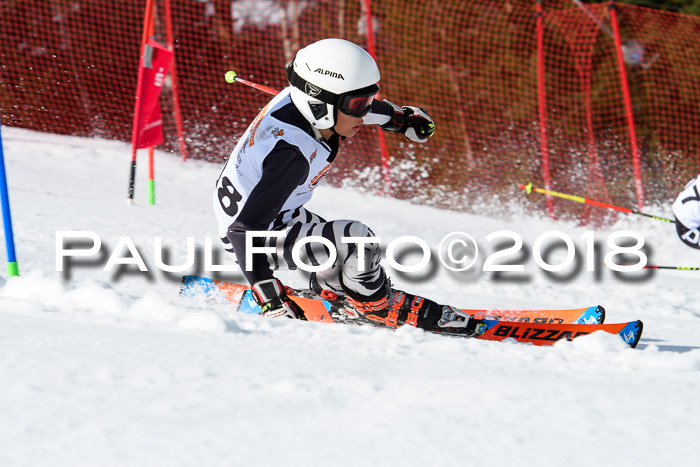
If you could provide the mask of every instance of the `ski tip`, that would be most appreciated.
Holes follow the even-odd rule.
[[[643,330],[643,322],[640,320],[636,320],[629,323],[618,333],[629,346],[635,349],[641,337]]]
[[[212,280],[212,279],[194,275],[187,275],[182,277],[179,294],[180,297],[187,298],[193,298],[199,296],[213,298],[221,294],[218,288]]]
[[[634,341],[630,344],[632,348],[636,348],[637,345],[641,337],[643,330],[643,323],[641,320],[637,320],[637,329],[635,333],[635,337]]]
[[[197,295],[198,284],[200,279],[199,276],[186,275],[182,277],[180,286],[179,295],[182,298],[191,298]]]
[[[191,281],[191,276],[183,276],[181,280],[179,295],[181,297],[185,297],[186,291],[188,288]]]
[[[606,315],[605,309],[600,305],[597,305],[586,308],[581,315],[572,322],[572,324],[603,324],[605,319]]]
[[[606,316],[606,312],[603,306],[598,305],[596,308],[595,313],[598,317],[598,322],[599,324],[603,324],[605,320]]]

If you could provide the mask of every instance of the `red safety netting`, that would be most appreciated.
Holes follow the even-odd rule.
[[[298,48],[323,37],[343,37],[368,48],[371,32],[381,73],[381,96],[399,104],[423,106],[436,121],[436,134],[427,145],[412,144],[398,135],[386,134],[386,154],[381,153],[378,132],[368,128],[344,145],[329,181],[382,190],[382,157],[388,157],[392,195],[420,202],[467,210],[478,200],[517,199],[530,208],[585,218],[604,215],[566,200],[525,197],[517,185],[525,183],[633,208],[656,202],[669,203],[685,181],[697,174],[700,163],[700,78],[700,18],[617,3],[614,18],[608,2],[581,7],[571,0],[542,1],[540,16],[536,0],[449,0],[418,2],[395,0],[215,0],[170,0],[180,106],[187,156],[221,162],[270,96],[240,84],[227,84],[222,77],[227,70],[234,70],[242,77],[280,90],[286,85],[284,68]],[[130,141],[145,0],[12,0],[0,3],[0,108],[4,124],[54,133],[93,136]],[[180,153],[173,106],[172,79],[167,81],[161,97],[167,150]],[[168,46],[164,0],[156,0],[155,38]],[[618,26],[628,87],[623,89],[616,47],[614,19]],[[629,111],[625,105],[625,92],[631,98]]]

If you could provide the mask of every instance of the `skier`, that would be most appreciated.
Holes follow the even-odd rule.
[[[672,206],[675,217],[677,233],[682,242],[691,247],[696,249],[700,249],[700,196],[699,188],[700,182],[700,174],[698,176],[687,183],[684,188],[677,197]]]
[[[269,102],[252,122],[235,147],[216,184],[213,200],[221,238],[227,251],[235,253],[239,265],[252,287],[253,295],[266,317],[304,318],[303,313],[287,295],[284,285],[273,275],[272,269],[297,268],[292,252],[295,242],[310,236],[324,237],[334,247],[338,257],[328,269],[312,273],[310,287],[315,294],[328,294],[343,302],[343,312],[350,318],[362,317],[391,326],[407,322],[419,327],[437,326],[438,321],[451,327],[467,328],[469,316],[454,309],[427,312],[428,301],[393,290],[380,261],[380,248],[371,229],[359,221],[349,220],[328,221],[304,208],[314,189],[326,176],[337,153],[341,140],[352,137],[366,124],[379,125],[383,130],[403,133],[411,141],[425,143],[434,134],[434,122],[423,109],[412,106],[400,107],[386,100],[375,101],[380,73],[373,57],[354,43],[342,39],[330,38],[313,43],[298,51],[286,71],[290,85]],[[318,266],[330,262],[330,249],[318,243],[307,243],[303,249],[307,264]],[[251,236],[247,244],[246,233],[265,231],[269,236]],[[268,249],[263,253],[251,253],[262,248]]]

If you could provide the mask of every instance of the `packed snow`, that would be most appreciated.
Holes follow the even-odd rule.
[[[2,131],[20,276],[0,281],[0,466],[12,466],[324,466],[484,466],[697,465],[700,434],[700,272],[667,270],[615,273],[596,262],[595,272],[587,272],[586,226],[516,213],[498,218],[441,210],[347,188],[319,187],[308,208],[328,218],[363,220],[386,244],[406,234],[423,238],[434,251],[447,234],[460,230],[474,237],[481,251],[477,263],[467,272],[452,272],[436,260],[427,271],[404,273],[388,268],[395,286],[440,301],[471,308],[573,308],[599,304],[607,309],[606,323],[643,319],[644,333],[637,350],[629,348],[618,336],[598,333],[548,347],[438,336],[407,327],[396,330],[267,319],[236,312],[233,307],[178,297],[180,273],[158,269],[154,239],[161,238],[164,264],[187,264],[189,236],[194,238],[196,261],[186,272],[243,281],[241,273],[208,273],[204,258],[210,237],[214,264],[235,265],[219,244],[210,195],[221,166],[156,152],[156,206],[146,204],[146,156],[139,153],[135,206],[126,206],[130,146],[120,142],[57,136],[4,127]],[[621,217],[614,225],[594,232],[599,257],[608,252],[607,237],[618,231],[636,231],[644,237],[650,264],[700,266],[700,253],[681,244],[672,225],[644,218]],[[532,259],[536,238],[551,230],[565,233],[575,242],[577,263],[563,272],[547,274]],[[57,260],[57,232],[92,232],[102,243],[97,255]],[[482,271],[486,257],[511,245],[503,238],[489,242],[485,237],[507,229],[523,238],[523,250],[495,263],[524,264],[524,272],[495,273]],[[300,270],[278,274],[290,286],[305,287],[307,275]],[[553,265],[565,260],[565,248],[555,248],[546,259]],[[670,203],[650,209],[654,214],[671,216]],[[413,249],[402,258],[407,265],[420,259]],[[141,272],[133,257],[140,257],[149,271]],[[86,239],[72,247],[88,249],[93,243]]]

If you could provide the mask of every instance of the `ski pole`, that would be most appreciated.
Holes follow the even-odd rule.
[[[650,265],[646,265],[641,268],[644,269],[654,269],[677,270],[700,271],[700,267],[696,267],[690,266],[692,267],[682,266],[662,266]],[[620,266],[636,266],[631,264],[626,264],[624,265],[617,265]],[[607,264],[603,263],[603,266],[607,266]]]
[[[646,269],[660,269],[681,270],[685,270],[700,271],[700,267],[695,267],[673,266],[661,266],[647,265],[643,267]]]
[[[252,82],[239,77],[238,77],[236,72],[231,70],[225,73],[225,78],[226,82],[231,83],[238,82],[267,93],[273,95],[277,95],[279,91],[273,89],[269,87]]]
[[[587,199],[579,196],[561,193],[540,188],[534,187],[531,182],[526,185],[518,185],[530,195],[534,190],[534,192],[561,198],[585,204],[588,204],[632,214],[643,216],[657,220],[676,224],[674,220],[644,213],[631,209],[597,201]]]

